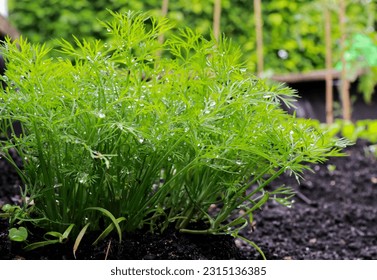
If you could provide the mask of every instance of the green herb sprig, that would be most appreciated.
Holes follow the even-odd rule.
[[[112,38],[107,43],[75,39],[75,46],[62,39],[57,53],[43,45],[33,45],[23,38],[16,42],[7,41],[2,51],[7,63],[7,70],[3,80],[8,85],[5,91],[0,93],[1,133],[11,136],[1,142],[1,155],[10,161],[18,171],[24,183],[24,205],[17,210],[18,218],[12,220],[12,227],[27,226],[30,221],[46,230],[55,239],[27,246],[33,248],[76,237],[74,252],[87,231],[102,231],[100,239],[115,230],[121,239],[122,233],[146,227],[151,231],[162,231],[172,224],[181,232],[239,235],[240,229],[248,224],[253,213],[271,198],[288,205],[293,194],[286,188],[280,188],[270,193],[264,189],[273,180],[285,171],[298,175],[307,167],[305,163],[324,161],[328,156],[339,155],[340,146],[334,148],[335,140],[328,138],[305,122],[299,122],[280,108],[281,103],[291,104],[295,96],[291,89],[278,85],[270,85],[249,73],[239,61],[240,53],[227,39],[207,40],[190,29],[180,30],[164,44],[158,43],[158,35],[172,27],[166,19],[159,20],[139,12],[112,13],[113,20],[103,24]],[[13,148],[22,159],[23,168],[18,168],[10,153]],[[11,124],[19,120],[22,128],[21,134],[16,134]],[[206,226],[201,230],[190,228],[191,224],[200,221]],[[242,216],[233,215],[240,209],[245,209]],[[211,211],[213,205],[217,205],[219,211]]]

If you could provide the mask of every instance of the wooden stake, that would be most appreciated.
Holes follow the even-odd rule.
[[[0,16],[0,34],[4,36],[8,35],[12,40],[15,40],[19,38],[20,36],[20,34],[17,29],[12,26],[8,20],[8,19],[1,15]]]
[[[162,17],[166,17],[168,12],[168,10],[169,0],[163,0],[162,3],[161,13]],[[158,39],[158,40],[161,45],[164,41],[164,36],[165,35],[161,34]]]
[[[331,28],[331,15],[328,7],[325,7],[325,34],[326,56],[326,78],[325,76],[326,82],[326,120],[327,124],[332,124],[334,119],[333,114],[333,76],[332,55],[332,51]]]
[[[341,60],[342,64],[341,81],[341,95],[342,99],[343,117],[344,120],[351,120],[351,113],[350,94],[349,89],[350,85],[347,76],[347,68],[345,55],[346,47],[346,5],[345,0],[339,0],[339,14],[340,26],[341,40],[340,44],[341,48]]]
[[[215,0],[214,6],[213,23],[213,27],[214,37],[217,41],[219,39],[220,33],[220,27],[221,9],[221,0]]]
[[[254,0],[254,12],[255,22],[257,50],[257,72],[259,76],[261,76],[264,70],[263,51],[263,32],[262,28],[263,24],[262,19],[261,4],[261,0]]]
[[[162,8],[161,10],[162,16],[166,17],[165,16],[167,15],[168,11],[169,0],[163,0],[162,4]]]

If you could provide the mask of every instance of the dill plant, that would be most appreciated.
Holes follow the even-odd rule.
[[[240,229],[249,224],[253,211],[258,209],[269,199],[275,199],[284,204],[290,204],[291,191],[284,187],[268,192],[264,188],[283,172],[292,172],[298,176],[308,163],[324,161],[326,157],[339,154],[339,148],[334,148],[335,141],[327,138],[304,121],[298,121],[279,107],[282,102],[290,104],[295,96],[293,90],[280,85],[270,85],[249,73],[239,61],[240,52],[223,37],[220,41],[208,40],[188,28],[176,31],[163,45],[158,42],[158,36],[172,27],[166,19],[158,20],[140,12],[112,13],[112,20],[103,24],[110,37],[106,42],[75,39],[75,45],[61,39],[57,50],[52,50],[43,45],[30,44],[25,38],[15,42],[7,41],[2,51],[7,63],[7,69],[3,79],[7,86],[0,96],[1,132],[9,137],[1,141],[1,155],[10,161],[18,171],[24,183],[22,206],[7,207],[12,227],[16,228],[33,223],[47,231],[46,240],[28,246],[32,248],[76,238],[76,246],[87,231],[102,231],[101,239],[115,229],[121,239],[122,233],[147,228],[151,231],[162,231],[172,224],[181,232],[238,235]],[[19,168],[10,155],[13,148],[22,159],[23,167]],[[18,120],[22,128],[21,134],[16,134],[11,125]],[[191,229],[190,224],[200,221],[205,226],[201,229]],[[244,209],[242,217],[232,215],[236,209]],[[211,211],[211,205],[218,205],[219,211]]]

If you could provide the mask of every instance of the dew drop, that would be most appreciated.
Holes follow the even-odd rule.
[[[280,49],[278,52],[278,54],[279,58],[284,60],[288,58],[289,57],[289,53],[285,50],[284,49]]]
[[[80,177],[79,175],[78,181],[80,184],[84,184],[88,182],[88,177],[90,176],[86,173],[80,173]]]
[[[102,112],[100,111],[97,115],[98,117],[102,119],[105,118],[106,115]]]

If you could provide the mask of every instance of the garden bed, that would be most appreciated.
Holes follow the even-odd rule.
[[[299,186],[293,177],[280,177],[273,185],[285,184],[294,187],[297,192],[294,206],[290,209],[269,201],[262,210],[255,213],[253,227],[243,230],[242,235],[250,239],[260,246],[268,259],[377,259],[377,181],[376,158],[370,154],[369,144],[358,140],[357,144],[346,149],[348,157],[334,158],[325,163],[313,166],[315,173],[306,172]],[[179,234],[173,230],[168,230],[162,235],[139,232],[131,235],[125,235],[123,243],[120,247],[116,239],[107,238],[97,248],[90,245],[90,237],[85,238],[77,253],[78,259],[241,259],[258,259],[261,255],[239,240],[233,241],[231,237],[194,235]],[[7,222],[0,221],[0,259],[72,259],[72,245],[68,244],[46,247],[26,254],[20,247],[10,243],[7,239]],[[0,160],[0,204],[17,202],[20,198],[18,191],[19,180],[15,173],[4,160]]]
[[[273,184],[287,184],[293,186],[298,192],[295,198],[296,203],[291,209],[270,203],[260,212],[255,217],[256,223],[254,231],[247,233],[264,251],[268,259],[377,259],[377,181],[376,158],[369,151],[369,144],[363,141],[358,141],[356,145],[346,148],[347,157],[334,158],[323,164],[314,166],[315,173],[305,172],[305,179],[299,186],[293,178],[282,177]],[[249,253],[251,259],[255,253]]]

